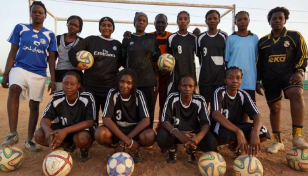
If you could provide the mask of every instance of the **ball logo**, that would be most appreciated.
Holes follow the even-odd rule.
[[[114,45],[113,50],[115,50],[116,52],[117,48],[116,45],[115,47]]]
[[[42,38],[41,40],[40,38],[40,43],[45,44],[46,44],[46,40]]]
[[[290,46],[290,42],[289,41],[285,41],[284,43],[284,47],[289,47]]]

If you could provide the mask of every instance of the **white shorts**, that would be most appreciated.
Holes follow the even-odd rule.
[[[55,88],[56,86],[55,92],[62,91],[62,82],[55,82]]]
[[[21,87],[22,91],[20,95],[20,100],[26,100],[26,90],[28,90],[28,94],[29,100],[37,101],[42,102],[43,98],[43,95],[45,87],[46,81],[46,77],[30,72],[19,67],[16,67],[12,68],[9,74],[9,84],[10,86],[15,84]]]

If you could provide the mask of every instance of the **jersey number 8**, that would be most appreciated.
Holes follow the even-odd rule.
[[[182,48],[179,44],[178,49],[178,53],[181,54],[182,52]]]

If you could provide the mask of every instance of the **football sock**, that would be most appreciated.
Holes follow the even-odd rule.
[[[302,130],[303,126],[296,125],[292,125],[292,133],[293,137],[302,136]]]
[[[274,140],[275,140],[280,143],[282,143],[281,134],[281,132],[279,131],[272,131]]]

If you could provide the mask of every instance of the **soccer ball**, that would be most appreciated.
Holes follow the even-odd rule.
[[[134,167],[134,162],[131,156],[128,154],[124,152],[119,152],[114,154],[109,158],[109,159],[107,163],[107,173],[111,176],[129,176],[133,173]]]
[[[198,166],[200,173],[204,176],[221,176],[225,174],[226,170],[226,163],[224,159],[220,154],[213,151],[211,151],[203,154],[199,159]]]
[[[82,63],[86,65],[88,70],[90,68],[91,68],[94,62],[94,59],[91,53],[87,51],[83,50],[80,51],[76,53],[76,57],[80,64],[81,63]]]
[[[65,151],[60,150],[56,150],[47,155],[43,163],[43,164],[42,168],[45,175],[48,176],[65,176],[70,172],[73,165],[73,161],[71,155]]]
[[[175,59],[172,55],[165,53],[166,54],[162,54],[159,58],[158,61],[157,65],[158,63],[158,68],[161,69],[163,69],[169,71],[173,70],[173,69],[175,65]]]
[[[299,149],[295,147],[286,152],[286,158],[289,166],[293,169],[298,171],[302,171],[307,172],[308,170],[308,149]]]
[[[0,170],[5,172],[8,171],[13,171],[20,167],[23,162],[24,159],[22,150],[19,149],[19,148],[11,146],[7,146],[0,149]]]
[[[252,156],[248,156],[246,153],[245,155],[241,155],[235,159],[234,163],[233,164],[233,175],[236,176],[251,176],[249,175],[258,176],[263,176],[263,167],[261,163],[257,158]]]

